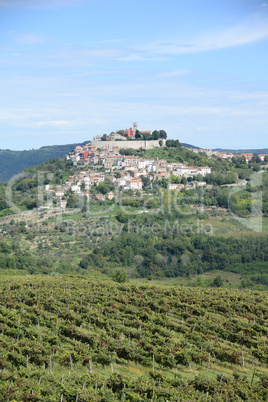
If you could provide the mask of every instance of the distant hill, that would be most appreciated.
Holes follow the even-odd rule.
[[[213,151],[225,152],[236,153],[240,154],[241,153],[253,153],[254,155],[263,154],[268,154],[268,148],[256,149],[234,149],[218,148],[214,148]],[[182,146],[186,148],[190,148],[201,149],[200,147],[185,143],[182,143]],[[206,146],[205,148],[207,148]]]
[[[185,143],[181,143],[183,147],[188,148],[201,149],[200,147]]]
[[[64,157],[64,155],[71,151],[78,145],[85,145],[88,141],[78,144],[76,143],[63,145],[45,146],[38,149],[20,151],[4,150],[0,150],[0,182],[5,182],[11,179],[14,175],[19,173],[23,171],[24,169],[35,166],[54,158],[60,157]]]
[[[263,154],[268,154],[268,148],[258,149],[236,149],[238,150],[231,149],[227,149],[215,148],[217,149],[213,149],[213,151],[226,152],[239,153],[253,153],[254,155]]]

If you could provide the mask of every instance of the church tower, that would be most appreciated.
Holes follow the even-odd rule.
[[[133,132],[136,133],[137,128],[138,130],[138,126],[137,122],[133,122]]]

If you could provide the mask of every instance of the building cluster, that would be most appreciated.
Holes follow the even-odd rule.
[[[46,189],[50,199],[57,199],[61,207],[66,207],[66,196],[70,190],[78,195],[88,197],[93,197],[101,201],[114,198],[114,193],[111,191],[105,194],[91,194],[92,188],[98,189],[101,184],[112,184],[120,190],[127,190],[142,191],[144,182],[141,178],[147,178],[147,184],[152,185],[153,182],[165,179],[170,181],[171,175],[175,176],[179,179],[186,178],[192,178],[192,182],[185,184],[168,184],[168,189],[180,191],[184,188],[189,189],[199,186],[206,186],[205,182],[200,180],[201,176],[203,177],[212,172],[210,167],[195,167],[180,163],[170,163],[163,159],[146,158],[134,155],[120,155],[118,147],[110,148],[105,148],[105,141],[103,141],[103,148],[98,149],[89,143],[83,146],[77,146],[73,151],[66,155],[66,159],[72,161],[75,166],[81,166],[81,171],[77,174],[71,176],[66,180],[65,185],[56,190],[47,185]],[[193,181],[198,174],[199,176],[199,181]]]
[[[244,156],[246,160],[247,163],[253,158],[254,154],[252,153],[241,153],[241,154],[229,152],[221,151],[215,151],[210,149],[192,148],[188,148],[186,149],[190,150],[195,153],[204,153],[208,156],[210,156],[214,155],[222,159],[227,159],[231,160],[234,157],[240,157]],[[257,156],[259,157],[261,161],[264,161],[266,156],[268,156],[267,154],[258,154]]]
[[[135,121],[132,128],[129,128],[124,130],[120,130],[120,134],[119,132],[114,133],[113,131],[110,135],[98,135],[94,137],[93,141],[102,141],[100,140],[115,141],[119,140],[121,141],[125,141],[128,139],[135,139],[135,136],[138,129],[138,125]],[[152,134],[152,130],[142,130],[138,132],[141,134],[147,133],[148,134]]]

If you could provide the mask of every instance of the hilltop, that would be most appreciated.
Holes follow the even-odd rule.
[[[86,145],[88,141],[84,141],[83,143],[78,143],[48,146],[44,146],[38,149],[25,150],[21,151],[16,151],[8,149],[4,150],[0,150],[0,183],[3,183],[9,180],[15,175],[20,173],[26,169],[32,167],[37,166],[44,162],[48,161],[55,158],[64,158],[64,156],[73,150],[77,145],[82,146]],[[226,152],[230,154],[236,154],[251,153],[255,155],[262,154],[268,154],[268,148],[260,149],[236,149],[238,150],[216,148],[211,151],[222,153]],[[186,143],[181,143],[182,146],[191,150],[202,150],[200,147]],[[125,147],[129,146],[129,142]]]

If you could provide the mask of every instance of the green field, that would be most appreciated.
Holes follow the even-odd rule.
[[[60,276],[2,276],[0,283],[2,309],[0,318],[1,358],[0,385],[1,401],[24,401],[146,401],[157,400],[161,402],[182,400],[193,401],[266,401],[268,396],[267,389],[268,374],[267,363],[267,292],[218,289],[184,288],[177,286],[169,287],[135,282],[120,284],[96,277]]]

